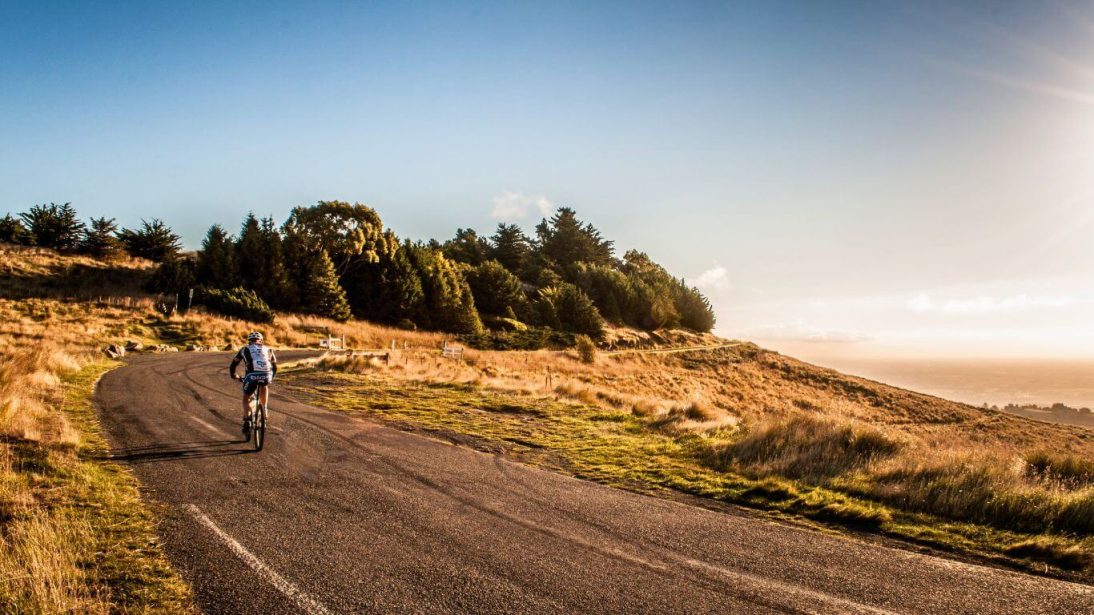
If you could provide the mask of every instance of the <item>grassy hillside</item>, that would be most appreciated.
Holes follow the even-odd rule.
[[[1094,432],[1078,427],[1048,424],[932,397],[820,368],[746,343],[725,343],[722,347],[694,350],[603,353],[591,364],[568,352],[468,352],[464,363],[412,352],[390,365],[355,358],[328,358],[296,376],[297,391],[332,406],[352,409],[408,427],[425,428],[552,465],[597,480],[642,489],[668,487],[690,493],[874,531],[960,551],[967,551],[1090,575],[1094,567]]]

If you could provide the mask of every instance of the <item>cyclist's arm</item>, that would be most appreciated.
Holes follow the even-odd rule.
[[[272,371],[272,375],[275,376],[278,370],[278,365],[276,355],[275,353],[271,348],[270,353],[270,359]]]
[[[232,361],[229,368],[230,375],[234,380],[236,377],[236,370],[240,362],[240,359],[237,355]]]

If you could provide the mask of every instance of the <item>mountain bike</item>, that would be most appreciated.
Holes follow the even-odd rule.
[[[255,450],[260,452],[263,448],[268,414],[268,396],[267,403],[264,407],[259,401],[264,391],[268,385],[265,383],[259,383],[250,401],[250,413],[251,437]]]

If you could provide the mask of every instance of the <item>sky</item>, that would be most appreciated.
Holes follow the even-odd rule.
[[[1094,4],[1075,2],[698,2],[302,3],[0,2],[0,214],[44,202],[72,202],[84,216],[112,216],[125,226],[162,217],[194,248],[212,222],[235,228],[248,210],[282,219],[293,206],[333,199],[369,204],[400,236],[446,238],[461,226],[488,232],[501,220],[531,227],[556,206],[570,206],[624,249],[638,248],[705,291],[716,307],[717,332],[812,358],[828,356],[1094,357],[1094,72]]]

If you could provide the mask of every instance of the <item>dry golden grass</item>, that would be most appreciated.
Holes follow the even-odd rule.
[[[573,352],[515,352],[467,351],[463,362],[444,359],[433,353],[408,353],[389,365],[344,358],[325,358],[323,367],[360,373],[370,371],[414,381],[471,385],[530,396],[560,398],[642,418],[647,428],[683,438],[700,438],[710,467],[757,478],[779,477],[869,500],[901,510],[1035,535],[1047,533],[1088,555],[1094,545],[1082,537],[1094,534],[1094,496],[1089,459],[1094,458],[1094,435],[1083,428],[1043,423],[928,396],[823,369],[744,343],[735,346],[679,353],[603,353],[590,365]],[[1069,556],[1063,565],[1079,560]]]

